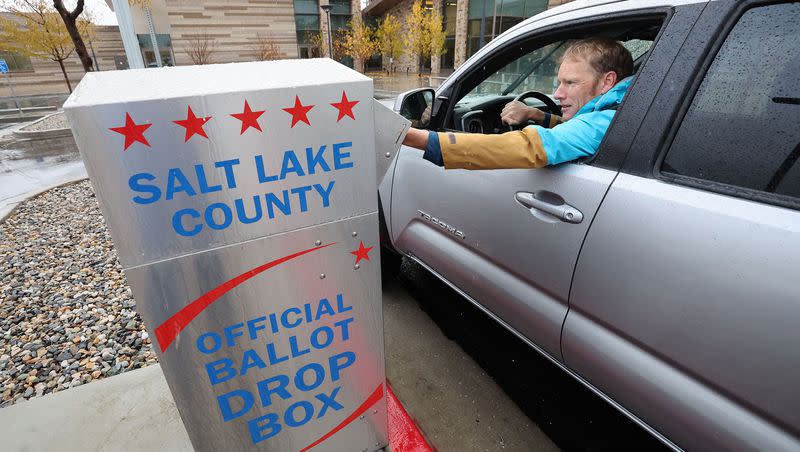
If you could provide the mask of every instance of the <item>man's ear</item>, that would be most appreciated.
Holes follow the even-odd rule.
[[[607,92],[616,85],[617,81],[617,74],[613,71],[609,71],[601,76],[601,90],[603,94]]]

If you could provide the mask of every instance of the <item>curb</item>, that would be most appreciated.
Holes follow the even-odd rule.
[[[18,129],[11,132],[14,137],[18,139],[42,139],[53,138],[72,137],[72,132],[70,127],[53,129],[37,130],[26,131],[25,129],[58,114],[62,114],[63,112],[55,111],[29,123]]]
[[[78,183],[89,179],[87,175],[80,178],[56,184],[22,195],[24,197],[17,201],[12,202],[13,206],[9,211],[1,215],[0,216],[0,224],[4,223],[6,219],[10,217],[16,210],[18,206],[24,202],[28,201],[37,197],[52,189],[58,188]]]

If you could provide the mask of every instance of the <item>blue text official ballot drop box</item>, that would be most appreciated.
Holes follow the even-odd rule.
[[[372,451],[387,446],[387,431],[375,152],[395,151],[409,123],[373,101],[372,80],[333,61],[317,59],[88,73],[64,106],[122,264],[178,408],[196,450],[301,450]]]

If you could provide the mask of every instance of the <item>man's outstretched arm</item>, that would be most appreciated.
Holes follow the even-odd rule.
[[[538,126],[528,126],[522,130],[496,135],[444,132],[430,132],[412,128],[404,139],[404,144],[425,151],[424,158],[435,164],[450,169],[498,169],[537,168],[549,165],[554,165],[593,155],[596,151],[614,115],[614,111],[599,111],[585,114],[578,118],[574,118],[552,129],[548,129]]]
[[[435,164],[451,169],[500,169],[523,168],[539,168],[547,165],[547,157],[543,145],[535,127],[529,127],[520,131],[507,132],[501,135],[491,135],[444,132],[432,132],[411,128],[404,139],[403,144],[425,151],[423,157]]]

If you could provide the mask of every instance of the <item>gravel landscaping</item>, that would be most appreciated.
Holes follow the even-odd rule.
[[[35,122],[22,128],[23,131],[37,131],[69,128],[69,125],[63,112],[59,112]]]
[[[26,399],[60,391],[124,372],[156,363],[156,357],[139,315],[134,311],[135,305],[90,183],[85,181],[49,191],[20,205],[11,217],[0,225],[0,408]]]

